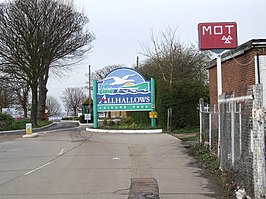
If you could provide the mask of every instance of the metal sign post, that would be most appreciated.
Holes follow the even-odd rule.
[[[222,93],[222,66],[221,53],[217,54],[217,90],[218,98],[216,99],[219,99],[219,97]]]
[[[97,81],[95,80],[93,80],[93,113],[94,119],[93,117],[94,121],[94,128],[98,128],[98,113],[97,102],[96,104],[97,100]]]
[[[222,61],[221,56],[222,52],[226,49],[233,49],[237,47],[238,46],[237,35],[237,26],[236,22],[210,22],[206,23],[200,23],[198,24],[199,46],[200,50],[210,50],[218,55],[216,59],[217,63],[217,103],[219,103],[219,96],[222,95],[223,90],[222,89]],[[218,125],[219,130],[218,131],[218,154],[220,154],[220,137],[221,139],[220,130],[220,114],[218,114],[219,119],[218,120],[219,124]],[[218,104],[218,113],[220,109],[219,105]]]
[[[151,96],[152,110],[150,111],[155,112],[155,81],[152,77],[151,79]],[[151,127],[155,127],[156,125],[156,120],[154,116],[152,119],[151,117]]]

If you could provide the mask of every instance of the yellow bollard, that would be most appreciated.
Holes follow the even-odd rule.
[[[30,123],[26,123],[26,135],[31,135],[32,133],[32,124]]]
[[[32,124],[31,123],[27,123],[26,126],[26,134],[21,137],[26,138],[31,138],[36,137],[39,135],[36,133],[32,133]]]

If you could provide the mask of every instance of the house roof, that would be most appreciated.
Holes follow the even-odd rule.
[[[266,48],[266,39],[252,39],[247,42],[242,44],[236,48],[225,52],[224,54],[223,52],[221,59],[222,57],[222,62],[229,60],[235,57],[245,53],[245,52],[250,50],[254,48]],[[210,62],[209,66],[207,66],[207,69],[209,69],[213,67],[216,67],[217,63],[216,62],[216,58]]]

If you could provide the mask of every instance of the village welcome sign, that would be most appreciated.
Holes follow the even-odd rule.
[[[94,128],[98,128],[98,112],[121,111],[149,111],[153,112],[155,108],[155,103],[154,94],[155,92],[154,79],[151,79],[151,81],[146,81],[144,77],[140,73],[133,69],[129,68],[119,68],[110,72],[103,80],[98,82],[94,80],[93,87],[93,102],[94,110]],[[156,122],[152,121],[152,126],[154,126]]]

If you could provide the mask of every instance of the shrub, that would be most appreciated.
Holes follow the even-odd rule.
[[[107,118],[104,118],[103,125],[106,126],[108,125],[108,122]]]
[[[158,82],[156,90],[157,91],[156,96],[156,110],[158,113],[158,123],[163,127],[167,127],[167,109],[171,107],[173,111],[172,120],[172,127],[177,128],[181,128],[194,127],[199,125],[198,102],[199,98],[208,98],[208,86],[195,82],[185,79],[178,82],[174,82],[171,89],[163,82]]]
[[[14,129],[18,130],[21,129],[25,129],[26,128],[26,124],[29,123],[31,123],[31,120],[27,118],[25,118],[15,121]]]
[[[13,117],[4,113],[0,113],[0,130],[2,131],[14,129],[13,128],[15,124],[15,121]]]
[[[115,126],[115,122],[112,120],[109,121],[109,126]]]
[[[133,123],[134,123],[134,119],[132,117],[128,116],[125,116],[121,118],[121,120],[120,124],[123,125],[129,125]]]
[[[149,125],[150,123],[149,112],[145,111],[146,112],[142,112],[132,111],[133,112],[128,112],[128,116],[132,117],[135,123]]]

